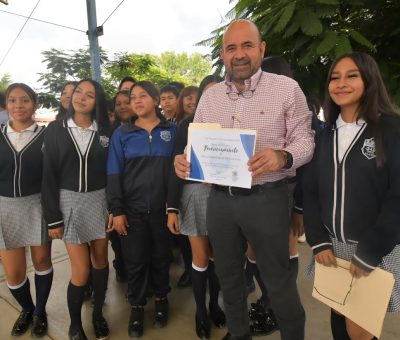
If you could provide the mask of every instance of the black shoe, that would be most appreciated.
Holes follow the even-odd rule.
[[[68,335],[70,340],[88,340],[87,337],[82,328],[81,328],[76,331],[77,332],[72,333],[71,330],[69,331]]]
[[[190,271],[185,270],[181,276],[180,277],[177,283],[177,287],[179,288],[183,288],[191,286],[191,276]]]
[[[277,324],[270,318],[268,317],[267,319],[261,320],[256,321],[251,324],[250,327],[251,334],[254,336],[264,336],[269,335],[278,330]]]
[[[30,325],[32,322],[33,316],[33,312],[31,311],[26,311],[22,310],[14,324],[11,333],[12,336],[20,336],[24,334],[28,329]]]
[[[216,327],[218,328],[222,328],[225,327],[226,321],[226,317],[224,312],[218,304],[215,306],[209,306],[210,315],[211,319]]]
[[[251,303],[251,306],[249,310],[249,314],[250,320],[255,321],[261,315],[265,314],[267,311],[267,309],[262,299],[258,299],[256,303]]]
[[[162,328],[166,326],[168,322],[169,309],[168,300],[165,296],[164,298],[157,299],[155,300],[154,321],[154,328]]]
[[[109,334],[109,328],[107,322],[104,318],[104,317],[99,318],[101,319],[92,320],[93,325],[95,334],[97,340],[103,340],[108,338]]]
[[[263,310],[264,307],[260,304],[257,305],[259,306],[254,309],[261,308],[256,312],[251,313],[251,322],[250,326],[251,334],[255,336],[265,336],[273,333],[279,328],[274,314],[272,310],[268,308]]]
[[[231,335],[229,332],[221,339],[224,340],[251,340],[251,335],[235,336]]]
[[[210,323],[208,319],[204,320],[201,320],[197,318],[197,314],[195,318],[196,328],[196,333],[199,338],[203,340],[211,338],[210,337]]]
[[[33,316],[33,320],[31,332],[31,336],[34,338],[39,338],[43,337],[48,334],[47,333],[48,326],[47,317],[45,313],[44,315],[40,316],[35,315]]]
[[[85,285],[84,296],[84,301],[86,301],[91,300],[93,293],[93,285],[92,287],[91,283],[89,283]]]
[[[137,338],[143,336],[143,332],[144,310],[142,306],[132,306],[131,311],[128,327],[128,333],[129,337],[133,338]]]

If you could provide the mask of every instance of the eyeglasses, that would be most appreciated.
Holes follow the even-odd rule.
[[[226,93],[230,99],[234,101],[238,100],[240,96],[247,99],[252,98],[253,94],[255,90],[255,89],[251,90],[247,90],[242,92],[226,92]]]
[[[338,301],[327,296],[323,294],[314,286],[314,290],[321,296],[333,302],[339,304],[337,305],[345,306],[347,300],[353,287],[354,275],[353,273],[349,286],[349,288],[346,294],[343,299],[340,299],[340,301]],[[338,267],[348,271],[348,268],[342,267],[343,266],[338,266]]]

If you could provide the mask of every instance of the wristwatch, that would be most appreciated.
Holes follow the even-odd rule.
[[[284,157],[285,163],[283,167],[283,169],[290,169],[293,165],[293,157],[291,153],[287,151],[283,150],[281,150],[282,153]]]

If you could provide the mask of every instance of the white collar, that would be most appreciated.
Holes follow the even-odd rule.
[[[337,129],[341,127],[346,125],[361,126],[365,123],[365,120],[361,118],[360,118],[354,122],[348,123],[343,120],[341,115],[340,113],[336,121],[336,127]]]
[[[20,134],[21,133],[27,131],[33,132],[35,131],[37,127],[37,123],[35,121],[31,126],[23,130],[19,131]],[[18,133],[18,131],[15,130],[11,127],[10,122],[9,120],[7,123],[7,132],[10,133]]]
[[[71,128],[77,128],[87,130],[97,131],[97,125],[96,121],[93,121],[91,125],[87,128],[83,128],[77,125],[76,124],[72,118],[69,118],[67,121],[67,126]]]

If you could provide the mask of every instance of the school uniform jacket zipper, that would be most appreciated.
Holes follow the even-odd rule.
[[[152,154],[152,141],[153,137],[152,136],[152,130],[149,134],[148,138],[149,142],[149,160],[151,164],[150,168],[152,173],[153,173]],[[149,181],[149,187],[148,194],[149,192],[148,199],[148,206],[147,211],[149,215],[150,213],[151,201],[151,197],[150,193],[153,185],[154,184]],[[153,178],[151,173],[150,178]]]
[[[342,161],[339,161],[338,152],[339,147],[338,144],[338,129],[334,130],[333,152],[334,164],[334,195],[332,217],[332,228],[335,238],[342,242],[346,243],[347,239],[346,238],[344,227],[345,204],[346,186],[346,163],[347,157],[349,153],[365,129],[368,124],[364,123],[359,130],[353,139],[346,151],[343,157]]]

